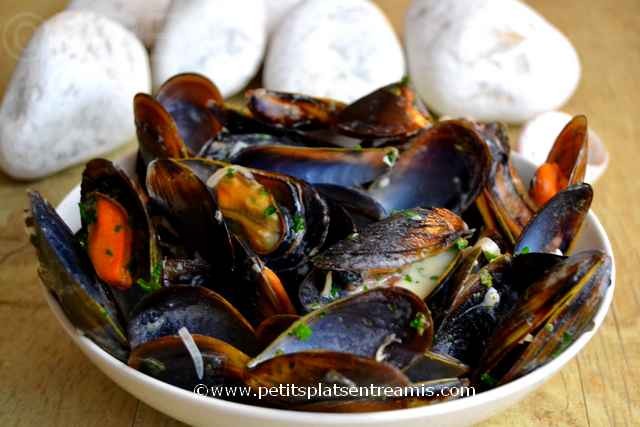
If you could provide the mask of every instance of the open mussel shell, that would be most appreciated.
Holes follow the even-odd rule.
[[[396,286],[408,289],[423,299],[429,295],[447,275],[456,262],[459,253],[454,247],[455,242],[469,232],[466,225],[457,215],[445,209],[415,209],[397,213],[383,220],[369,224],[355,234],[334,244],[312,259],[314,268],[303,281],[299,288],[298,295],[301,303],[306,310],[316,308],[345,295],[353,294],[370,288]]]
[[[199,286],[172,286],[153,293],[143,300],[136,308],[128,324],[128,333],[130,344],[133,349],[148,342],[164,336],[178,335],[179,329],[186,327],[190,333],[208,336],[219,339],[250,355],[255,354],[258,346],[254,329],[239,311],[217,293]]]
[[[490,169],[491,157],[486,145],[482,140],[471,123],[461,120],[450,120],[441,122],[417,134],[411,141],[407,150],[402,153],[389,174],[379,179],[370,189],[370,194],[389,211],[420,207],[444,207],[459,213],[463,212],[476,198],[484,186]]]
[[[461,252],[459,257],[452,269],[449,275],[445,278],[440,283],[427,298],[426,302],[431,312],[435,328],[439,327],[444,317],[446,316],[453,301],[465,280],[473,273],[477,273],[480,265],[480,258],[482,254],[482,248],[474,246],[466,248]]]
[[[189,246],[203,258],[211,264],[213,269],[217,271],[227,271],[233,260],[233,249],[230,236],[220,211],[213,197],[206,186],[191,169],[173,159],[158,159],[149,164],[146,180],[146,185],[151,199],[168,217],[185,242]]]
[[[601,251],[585,251],[558,262],[545,276],[529,286],[523,298],[509,315],[505,318],[502,326],[487,345],[487,349],[476,374],[483,383],[504,383],[523,375],[550,361],[564,350],[577,338],[592,327],[593,317],[603,299],[611,279],[611,259]]]
[[[234,195],[239,203],[246,203],[267,195],[275,201],[274,206],[257,213],[263,218],[267,212],[281,219],[281,236],[277,244],[272,246],[267,252],[251,245],[252,249],[262,256],[269,267],[277,271],[295,268],[308,257],[314,255],[322,246],[326,238],[330,218],[327,204],[310,184],[292,177],[281,174],[246,168],[217,161],[204,159],[187,159],[179,162],[188,168],[209,186],[211,192],[215,194],[219,183],[244,177],[244,188],[248,188],[246,183],[253,183],[251,189],[260,189],[257,194],[247,194],[245,198],[239,190],[229,194]],[[242,233],[243,241],[252,242],[246,228]],[[222,216],[226,217],[223,209]],[[222,169],[224,177],[220,175]]]
[[[245,370],[249,357],[229,344],[216,338],[193,334],[192,338],[200,354],[196,355],[191,354],[183,339],[177,336],[166,336],[146,343],[136,348],[131,354],[128,361],[129,366],[166,383],[191,391],[200,383],[210,387],[222,385],[237,386],[243,385],[246,378]],[[200,357],[202,362],[202,371],[200,376],[194,363],[194,357]],[[222,395],[218,398],[230,399],[231,396]]]
[[[53,294],[72,324],[95,342],[108,353],[121,360],[126,360],[128,353],[128,342],[115,305],[109,293],[97,279],[86,256],[77,243],[71,231],[49,203],[38,192],[29,192],[30,205],[25,222],[31,236],[31,242],[36,249],[40,265],[38,271],[43,283]]]
[[[424,302],[414,294],[402,288],[380,288],[361,293],[348,298],[344,298],[306,315],[296,322],[273,342],[260,354],[250,362],[250,366],[254,366],[279,355],[315,350],[328,350],[349,353],[363,357],[376,358],[394,363],[384,351],[389,347],[399,346],[415,352],[423,352],[430,346],[432,337],[432,327],[430,315]]]
[[[85,239],[85,246],[99,278],[113,288],[113,294],[127,319],[133,306],[146,294],[137,284],[140,280],[147,283],[157,280],[156,286],[161,286],[162,264],[155,230],[147,211],[146,202],[143,195],[126,173],[106,159],[92,159],[86,166],[83,172],[81,187],[81,213],[82,229],[79,234]],[[122,259],[120,268],[126,269],[126,278],[109,277],[103,273],[104,268],[100,268],[100,258],[105,255],[96,251],[113,251],[109,256],[112,262],[110,266],[113,270],[117,250],[107,244],[107,240],[114,240],[121,236],[125,241],[120,251],[129,253],[129,259]],[[102,202],[106,202],[107,208],[120,210],[123,216],[122,220],[113,224],[108,212],[104,214],[99,208]],[[104,227],[114,227],[109,231]]]
[[[488,177],[483,191],[476,200],[478,209],[484,221],[484,225],[488,234],[497,233],[510,247],[515,243],[525,225],[529,222],[535,211],[536,207],[529,197],[524,184],[516,169],[512,165],[510,157],[510,150],[506,126],[499,123],[475,124],[475,127],[489,149],[492,161]]]
[[[276,387],[282,384],[294,384],[301,387],[322,384],[330,387],[334,384],[341,386],[405,386],[409,386],[409,380],[400,370],[387,363],[382,363],[370,358],[359,356],[351,353],[321,350],[305,351],[277,356],[250,367],[247,373],[247,385],[255,389],[263,387]],[[284,404],[306,401],[314,397],[301,397],[281,395],[272,397],[275,403],[279,401]],[[319,395],[316,400],[323,398]]]
[[[496,329],[501,324],[501,320],[517,301],[520,295],[513,283],[510,257],[506,255],[498,258],[481,269],[467,277],[457,290],[453,300],[435,334],[433,346],[431,350],[436,353],[455,358],[466,364],[472,366],[477,362],[477,357],[483,350]]]
[[[335,128],[340,132],[350,136],[365,139],[396,138],[406,138],[431,125],[433,121],[424,107],[420,105],[415,94],[406,81],[402,81],[385,86],[357,100],[345,108],[337,115]]]
[[[338,101],[322,98],[316,98],[298,94],[270,91],[262,88],[247,91],[245,95],[247,99],[247,105],[254,117],[268,124],[293,129],[308,129],[327,128],[333,123],[336,115],[346,106]]]
[[[583,114],[575,117],[566,125],[558,136],[544,164],[539,167],[531,183],[530,193],[532,198],[540,205],[544,205],[558,191],[563,189],[567,186],[583,183],[586,174],[588,155],[588,128],[587,119]]]
[[[197,74],[185,73],[176,75],[168,80],[160,87],[156,96],[157,101],[161,104],[174,120],[182,140],[192,156],[198,153],[205,143],[216,137],[222,129],[222,125],[211,111],[214,106],[222,106],[224,101],[217,87],[205,77]]]
[[[371,224],[352,238],[341,241],[313,259],[313,263],[317,268],[327,270],[359,271],[378,270],[392,270],[438,253],[451,247],[456,240],[468,233],[467,227],[460,217],[446,209],[434,208],[432,209],[416,209],[397,213],[383,220]]]
[[[588,213],[593,197],[593,190],[589,184],[584,183],[569,187],[558,193],[541,208],[523,231],[514,249],[514,253],[531,252],[542,252],[553,253],[559,250],[563,254],[568,253]]]
[[[140,159],[144,166],[156,158],[182,158],[189,156],[189,151],[183,141],[178,128],[173,118],[157,100],[148,94],[139,93],[134,98],[134,110],[136,130],[140,153]]]
[[[237,164],[247,167],[275,172],[292,176],[313,184],[324,183],[340,185],[348,187],[359,186],[373,181],[385,173],[389,171],[398,156],[398,150],[392,147],[386,148],[367,148],[353,149],[331,148],[305,147],[278,145],[260,145],[246,148],[230,159],[231,163]]]

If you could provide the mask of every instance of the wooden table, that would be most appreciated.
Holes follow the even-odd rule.
[[[573,113],[585,113],[612,153],[611,168],[597,184],[594,208],[608,231],[614,247],[618,272],[616,293],[612,308],[601,330],[579,356],[537,392],[518,405],[486,423],[494,426],[547,424],[558,425],[640,425],[640,237],[640,167],[640,76],[640,2],[636,0],[536,0],[529,2],[571,38],[581,56],[583,76],[579,89],[564,110]],[[85,358],[61,329],[46,306],[37,277],[34,253],[23,232],[22,217],[26,188],[36,188],[55,203],[79,181],[81,167],[75,167],[38,182],[18,183],[0,174],[0,239],[0,425],[54,425],[147,426],[180,424],[142,403],[116,386]],[[19,2],[3,1],[0,7],[0,34],[3,40],[0,55],[0,94],[4,91],[19,51],[31,31],[16,24],[40,21],[61,9],[66,2],[61,0],[23,0]],[[408,0],[378,0],[400,33]],[[121,155],[121,150],[110,157]]]

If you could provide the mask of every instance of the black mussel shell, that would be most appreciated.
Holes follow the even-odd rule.
[[[170,159],[157,159],[149,165],[147,176],[147,189],[152,200],[169,218],[184,241],[188,245],[210,264],[215,271],[226,272],[233,261],[233,250],[229,233],[220,211],[213,197],[204,183],[188,168],[176,160]]]
[[[431,125],[432,119],[425,108],[419,104],[413,91],[409,86],[407,80],[385,86],[357,100],[345,108],[336,117],[336,130],[349,136],[366,139],[393,138],[406,138]]]
[[[203,367],[203,376],[199,377],[195,368],[193,358],[181,338],[174,336],[162,337],[144,344],[135,349],[131,354],[128,361],[129,366],[157,379],[164,382],[184,389],[193,392],[195,387],[202,384],[207,387],[218,386],[243,386],[246,379],[246,365],[249,357],[229,344],[215,338],[194,334],[192,337],[202,357]],[[219,398],[246,402],[251,398],[236,396],[219,395]]]
[[[256,335],[254,329],[239,311],[217,293],[202,287],[194,286],[172,286],[153,293],[143,300],[136,308],[128,325],[128,331],[130,343],[132,349],[161,337],[176,335],[182,327],[186,327],[190,333],[208,336],[219,339],[250,355],[256,354],[258,348]]]
[[[531,252],[543,252],[552,253],[559,250],[564,254],[569,252],[576,237],[588,213],[593,197],[592,187],[585,183],[572,186],[556,194],[531,220],[522,233],[514,249],[514,253]]]
[[[461,120],[450,120],[441,122],[417,134],[412,140],[407,150],[401,154],[391,172],[377,181],[370,190],[371,195],[376,199],[389,211],[420,207],[444,207],[458,213],[465,211],[470,204],[474,202],[484,186],[490,170],[491,157],[487,147],[471,123]]]
[[[172,117],[175,122],[181,138],[189,152],[192,156],[199,152],[205,143],[216,137],[222,129],[222,125],[210,110],[214,106],[219,106],[223,104],[223,99],[217,87],[208,79],[201,75],[191,73],[177,74],[168,80],[159,88],[156,99]]]
[[[346,106],[341,102],[329,99],[317,98],[298,94],[270,91],[262,88],[247,91],[245,95],[247,99],[247,105],[254,117],[266,123],[290,129],[312,129],[329,127],[333,122],[336,114]]]
[[[230,159],[231,163],[237,164],[247,167],[275,172],[295,177],[313,184],[324,183],[340,185],[349,187],[362,185],[373,181],[388,171],[398,156],[398,151],[394,147],[355,149],[306,147],[278,145],[262,145],[249,147],[241,151]]]
[[[31,234],[31,242],[36,249],[40,264],[38,272],[44,285],[50,290],[73,325],[89,337],[108,353],[121,360],[128,358],[128,344],[125,332],[119,320],[119,314],[109,292],[95,277],[89,261],[75,239],[70,229],[58,215],[50,204],[37,192],[29,192],[30,206],[25,223]]]
[[[250,362],[250,366],[255,366],[281,354],[288,354],[316,350],[326,350],[350,353],[358,356],[385,359],[385,351],[387,347],[399,346],[415,352],[423,352],[430,346],[432,335],[432,327],[431,318],[424,302],[411,292],[401,288],[378,288],[339,300],[320,309],[306,315],[296,322],[273,342],[259,355]]]

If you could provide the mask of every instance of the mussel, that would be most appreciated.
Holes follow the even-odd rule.
[[[586,172],[588,151],[588,126],[586,117],[581,115],[575,117],[566,125],[558,136],[544,164],[539,166],[531,183],[530,194],[534,201],[541,206],[547,203],[555,194],[568,186],[583,183]]]
[[[421,298],[425,298],[447,274],[458,255],[457,242],[461,244],[468,233],[467,225],[456,215],[450,211],[440,208],[432,209],[414,209],[397,213],[381,221],[375,222],[364,228],[360,232],[341,241],[330,247],[312,260],[315,269],[300,286],[300,298],[307,309],[313,309],[341,296],[356,293],[371,288],[396,286],[406,288]]]
[[[465,211],[484,187],[489,170],[491,158],[487,147],[478,134],[471,123],[461,120],[452,120],[440,122],[418,133],[411,141],[407,149],[401,153],[390,173],[378,179],[371,189],[369,193],[389,211],[407,209],[418,207],[443,207],[458,213]]]
[[[75,239],[70,229],[58,215],[50,204],[37,192],[29,192],[30,206],[26,220],[26,225],[31,234],[31,241],[36,249],[40,265],[38,271],[43,283],[53,294],[72,324],[109,353],[120,360],[126,360],[128,353],[128,344],[126,334],[121,322],[121,318],[108,289],[103,286],[95,275],[88,259]]]
[[[209,395],[251,404],[313,412],[362,412],[417,407],[472,394],[469,384],[484,390],[514,380],[549,362],[590,329],[611,281],[612,260],[599,250],[572,253],[573,245],[588,214],[594,190],[583,181],[586,155],[586,119],[578,115],[562,132],[528,193],[511,161],[506,128],[499,123],[477,123],[466,119],[435,121],[414,94],[407,80],[387,85],[350,104],[297,94],[258,89],[246,93],[248,108],[225,103],[214,84],[198,74],[181,74],[164,83],[155,97],[139,93],[133,100],[139,147],[136,175],[129,176],[109,161],[99,159],[89,162],[83,174],[80,209],[82,228],[74,235],[40,194],[31,192],[27,221],[40,261],[39,276],[75,326],[110,354],[149,376],[187,390],[205,386]],[[393,389],[399,394],[338,394],[335,389]],[[301,394],[280,391],[291,386],[314,387]],[[225,393],[221,386],[241,387],[241,393]]]
[[[123,171],[108,160],[94,159],[87,164],[82,176],[80,209],[82,227],[79,234],[98,278],[111,287],[114,296],[126,318],[132,309],[145,294],[163,286],[162,275],[163,267],[155,230],[147,210],[146,199],[137,186]]]
[[[504,320],[503,325],[491,339],[477,373],[478,380],[487,386],[504,383],[521,376],[550,361],[571,344],[577,338],[592,327],[592,320],[610,282],[611,260],[606,254],[598,251],[586,251],[557,262],[545,276],[530,285],[516,307]],[[549,258],[555,255],[544,255]]]

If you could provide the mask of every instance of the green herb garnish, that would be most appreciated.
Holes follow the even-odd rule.
[[[558,356],[559,355],[570,346],[574,339],[573,335],[569,332],[565,331],[562,336],[562,340],[559,346],[552,356],[554,358]]]
[[[468,247],[469,245],[469,243],[467,239],[460,237],[454,243],[454,244],[458,250],[462,250]]]
[[[493,285],[493,280],[492,276],[487,269],[481,269],[480,272],[480,283],[488,288],[492,287]]]
[[[435,275],[431,276],[430,275],[430,280],[435,281],[437,281],[439,278],[439,276]]]
[[[313,333],[312,329],[304,322],[300,322],[292,329],[289,335],[294,336],[301,341],[306,341],[310,339]]]
[[[519,253],[520,254],[526,254],[530,253],[530,248],[528,246],[524,246]]]
[[[413,281],[412,277],[408,274],[407,273],[404,277],[404,281],[411,283],[413,282]]]
[[[277,348],[279,349],[276,349],[274,354],[276,355],[274,356],[280,356],[285,354],[284,350],[281,349],[281,348]]]
[[[95,199],[89,198],[84,202],[80,202],[79,207],[81,220],[83,225],[87,226],[95,222],[96,220]]]
[[[162,262],[158,261],[153,267],[148,281],[140,277],[136,282],[141,289],[146,293],[150,293],[157,290],[161,288],[162,268]]]
[[[398,158],[398,154],[397,150],[393,149],[387,152],[383,160],[385,164],[386,164],[390,167],[393,167]]]
[[[141,367],[143,371],[153,376],[157,376],[166,370],[165,364],[154,358],[144,358],[141,362]]]
[[[483,251],[484,256],[487,261],[490,262],[491,262],[500,256],[500,255],[501,254],[488,251]]]
[[[264,211],[264,216],[267,217],[268,217],[276,213],[276,207],[273,205],[269,205]]]
[[[417,312],[413,320],[411,320],[410,325],[411,328],[416,329],[417,333],[422,336],[424,333],[427,323],[427,319],[424,313],[421,312]]]
[[[227,168],[225,176],[227,178],[233,178],[236,172],[234,168],[230,167],[228,168]]]
[[[497,382],[491,375],[487,373],[483,373],[480,377],[481,382],[482,382],[487,385],[492,387],[496,385],[498,383]]]
[[[552,323],[546,323],[544,327],[546,331],[551,332],[555,331],[554,330],[554,327]]]
[[[337,299],[340,295],[340,287],[336,286],[337,285],[332,285],[330,292],[330,295],[332,299]]]
[[[415,211],[411,210],[403,210],[405,211],[400,211],[401,214],[407,218],[414,220],[421,220],[423,219],[421,215]]]
[[[292,226],[293,231],[297,233],[305,230],[305,222],[304,218],[300,215],[299,214],[295,214],[293,218],[293,228]]]

